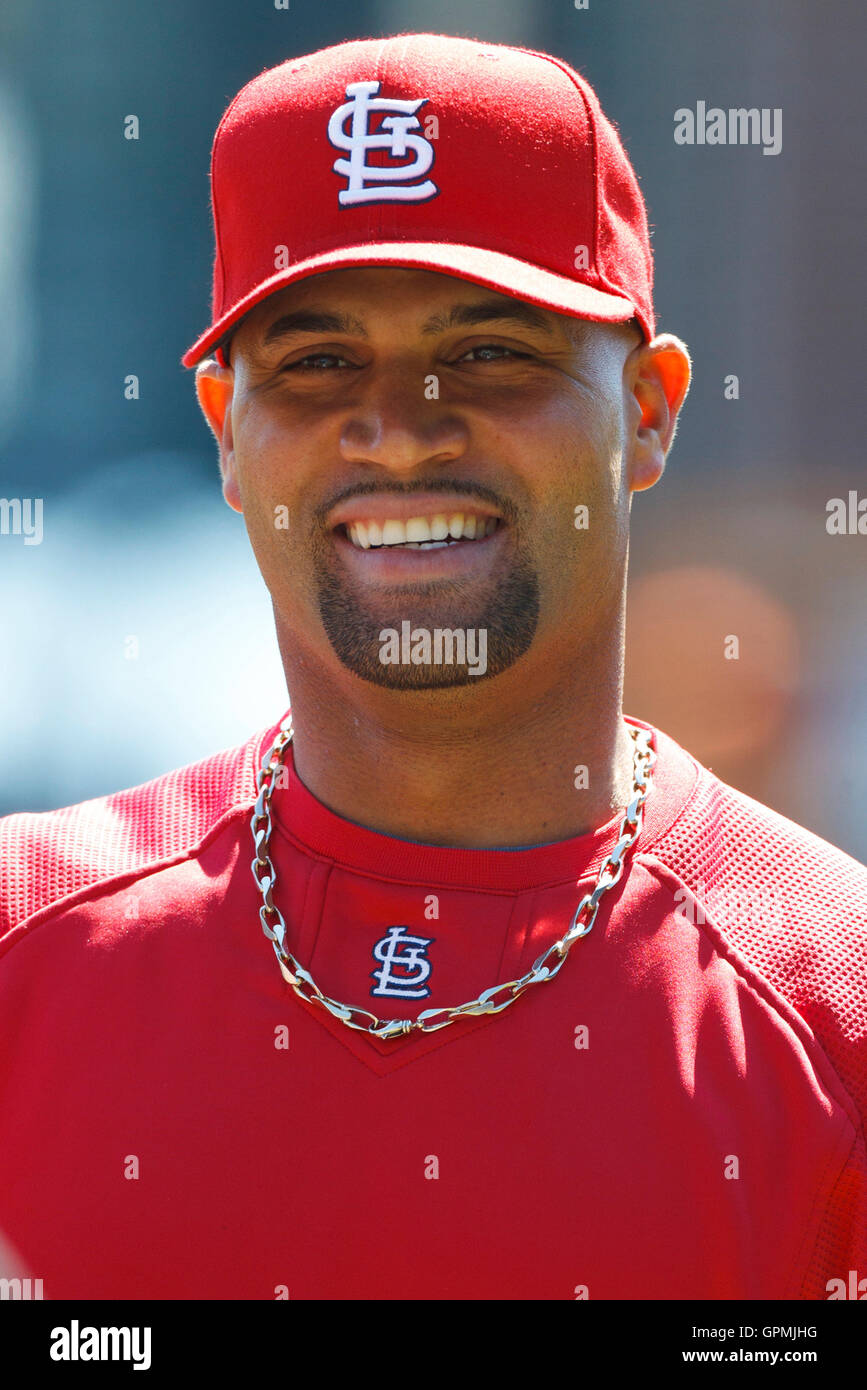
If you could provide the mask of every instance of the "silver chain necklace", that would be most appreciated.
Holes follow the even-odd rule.
[[[633,797],[623,817],[618,842],[601,867],[594,887],[578,904],[566,934],[547,948],[523,977],[486,989],[475,1000],[457,1006],[423,1010],[415,1020],[381,1020],[368,1010],[336,1001],[323,993],[313,979],[285,946],[286,922],[272,898],[277,875],[268,851],[272,831],[271,802],[283,754],[293,735],[291,712],[264,758],[257,778],[257,795],[251,825],[256,852],[251,871],[264,901],[258,912],[264,934],[271,941],[284,979],[302,999],[318,1004],[349,1027],[385,1040],[417,1032],[437,1031],[463,1017],[500,1013],[532,985],[555,978],[575,941],[591,932],[602,896],[618,882],[623,872],[625,857],[637,840],[643,825],[644,804],[650,788],[649,779],[656,760],[649,732],[635,727],[629,729],[635,744],[633,759]],[[500,1003],[496,996],[505,994]]]

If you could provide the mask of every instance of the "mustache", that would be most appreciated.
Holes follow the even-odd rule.
[[[315,518],[320,525],[325,525],[325,519],[337,505],[351,498],[370,496],[389,496],[410,497],[416,494],[460,494],[477,498],[499,510],[507,523],[514,523],[518,510],[511,501],[483,483],[463,478],[446,478],[441,475],[435,479],[427,480],[420,479],[410,484],[401,484],[391,481],[376,482],[372,480],[347,486],[334,494],[315,511]]]

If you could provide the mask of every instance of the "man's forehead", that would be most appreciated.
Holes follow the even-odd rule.
[[[367,337],[368,326],[384,315],[393,316],[397,311],[416,322],[421,333],[430,335],[451,329],[507,319],[548,335],[585,329],[587,322],[500,292],[480,284],[440,272],[400,267],[364,267],[332,271],[306,278],[269,296],[251,311],[237,327],[248,324],[254,337],[268,344],[296,332],[345,332]]]

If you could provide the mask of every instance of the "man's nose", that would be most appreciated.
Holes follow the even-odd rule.
[[[357,383],[347,406],[340,437],[341,454],[346,462],[375,464],[394,472],[409,472],[428,462],[456,460],[465,451],[468,440],[467,425],[454,408],[439,399],[440,379],[411,365],[383,367],[369,372],[365,383]]]

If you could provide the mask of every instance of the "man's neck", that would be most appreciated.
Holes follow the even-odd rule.
[[[585,679],[548,689],[531,702],[512,672],[465,692],[419,692],[403,695],[368,688],[363,699],[349,700],[346,692],[323,688],[321,673],[311,680],[309,664],[297,663],[287,670],[293,717],[294,768],[307,789],[335,814],[379,833],[435,845],[471,848],[503,848],[548,843],[589,833],[611,820],[632,797],[633,742],[621,717],[619,681],[598,683]]]

